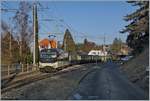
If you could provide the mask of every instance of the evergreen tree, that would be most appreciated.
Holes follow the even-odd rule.
[[[127,38],[127,42],[130,47],[133,48],[135,53],[137,53],[141,52],[143,48],[146,45],[144,44],[148,45],[149,41],[149,1],[129,1],[127,2],[133,5],[131,6],[135,6],[139,7],[136,11],[130,14],[126,15],[124,19],[125,21],[129,21],[131,23],[128,25],[124,27],[126,28],[122,30],[121,33],[123,33],[128,32],[129,34]]]
[[[69,30],[67,29],[66,29],[63,41],[62,49],[63,47],[64,51],[71,53],[71,52],[75,52],[76,50],[76,46],[71,34]]]
[[[83,51],[83,48],[84,44],[82,43],[77,43],[76,46],[77,51]]]
[[[123,43],[121,39],[115,38],[112,45],[111,46],[111,50],[113,53],[117,53],[121,52],[121,46]]]

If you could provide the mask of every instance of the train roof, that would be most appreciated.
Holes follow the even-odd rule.
[[[59,53],[64,52],[64,50],[57,48],[53,48],[49,49],[42,49],[41,52],[44,51],[50,50],[55,51]]]

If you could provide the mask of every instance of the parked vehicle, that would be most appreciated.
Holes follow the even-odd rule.
[[[133,56],[127,56],[123,58],[121,58],[122,61],[126,61],[130,60]]]

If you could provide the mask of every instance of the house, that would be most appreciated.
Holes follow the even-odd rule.
[[[107,56],[108,55],[107,51],[97,50],[91,50],[88,54],[88,55],[92,55],[103,56]]]
[[[51,40],[47,39],[42,39],[44,40],[39,41],[39,49],[41,50],[42,49],[46,49],[44,48],[48,49],[53,48],[57,48],[57,44],[56,40],[52,39]]]
[[[127,46],[129,45],[123,44],[121,48],[121,53],[124,55],[129,55],[131,53],[132,49],[129,47]]]

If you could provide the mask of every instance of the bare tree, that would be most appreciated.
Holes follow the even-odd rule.
[[[19,4],[19,9],[16,13],[13,19],[14,19],[15,25],[15,29],[17,30],[18,38],[19,36],[18,40],[19,38],[18,42],[20,46],[20,61],[24,63],[27,62],[28,56],[31,54],[30,49],[30,45],[32,38],[33,33],[31,32],[33,32],[31,27],[29,23],[29,13],[32,9],[31,8],[31,4],[27,2],[23,1],[22,0]]]
[[[10,64],[16,62],[16,58],[18,57],[18,46],[17,42],[13,36],[13,33],[9,30],[12,28],[8,27],[8,24],[2,20],[1,29],[2,29],[1,38],[1,55],[2,59],[0,60],[2,60],[2,64]]]

